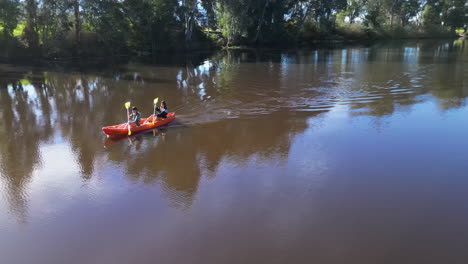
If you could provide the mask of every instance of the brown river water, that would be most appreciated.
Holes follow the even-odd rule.
[[[408,42],[360,47],[281,51],[225,51],[153,63],[133,62],[85,67],[31,67],[0,64],[0,264],[201,263],[399,263],[468,263],[468,41],[457,40]],[[100,127],[126,122],[125,101],[138,106],[143,116],[151,115],[154,97],[167,101],[169,110],[175,111],[177,118],[169,126],[118,140],[107,139]]]

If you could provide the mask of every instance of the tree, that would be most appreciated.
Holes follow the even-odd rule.
[[[440,1],[438,0],[428,0],[425,5],[423,9],[423,13],[422,15],[423,19],[423,23],[426,29],[428,29],[434,26],[440,26],[442,21],[441,16],[442,9],[442,5]]]
[[[250,9],[250,5],[252,4],[253,0],[242,0],[236,1],[224,0],[219,1],[217,6],[218,22],[218,27],[222,32],[227,41],[227,46],[238,44],[242,35],[246,33],[249,23],[249,18],[247,15]]]
[[[127,19],[124,10],[124,5],[121,1],[107,0],[84,0],[83,5],[84,20],[86,21],[88,28],[96,34],[97,40],[104,50],[111,54],[125,51],[128,44],[130,26],[127,22]]]
[[[445,27],[453,29],[468,23],[466,0],[235,0],[70,0],[0,0],[0,23],[3,39],[8,38],[14,39],[13,33],[18,24],[26,26],[19,42],[10,42],[37,51],[46,56],[67,56],[85,51],[84,44],[94,43],[96,49],[86,48],[108,54],[133,52],[138,54],[155,53],[162,50],[190,48],[198,47],[199,42],[218,42],[223,41],[227,45],[271,45],[287,43],[298,43],[303,40],[335,34],[341,34],[346,31],[335,32],[335,23],[339,18],[344,24],[349,17],[349,24],[360,22],[360,18],[364,18],[365,31],[361,35],[374,32],[387,30],[386,25],[409,25],[415,16],[421,15],[424,27],[428,31]],[[202,28],[219,30],[222,36],[219,40],[203,36]],[[351,30],[360,30],[360,26],[355,26]]]
[[[365,10],[365,8],[367,4],[367,0],[348,0],[345,12],[345,15],[348,16],[349,20],[350,25],[351,24],[355,23],[356,18],[358,18]]]
[[[81,48],[81,24],[80,5],[80,0],[73,0],[74,21],[75,22],[74,26],[75,30],[75,51],[77,51],[79,52]]]
[[[443,22],[444,20],[446,26],[448,26],[453,30],[458,27],[463,27],[466,22],[467,24],[468,14],[468,3],[464,0],[446,0],[445,5],[444,4],[445,9],[443,13]]]
[[[19,0],[4,0],[0,1],[0,24],[3,28],[3,32],[6,38],[10,38],[13,36],[13,32],[14,30],[17,26],[19,21],[18,21],[20,13],[19,6]]]
[[[405,0],[402,4],[400,9],[398,13],[399,17],[400,17],[401,25],[404,26],[408,24],[410,19],[416,16],[420,11],[420,7],[421,5],[419,0]]]
[[[215,28],[216,27],[217,19],[216,15],[215,8],[216,3],[215,0],[204,0],[206,1],[201,1],[201,5],[203,8],[204,9],[207,22],[207,26],[211,28]]]
[[[262,27],[263,23],[264,25],[265,18],[265,14],[268,6],[274,2],[276,0],[266,0],[262,2],[263,7],[261,13],[262,14],[258,16],[258,21],[257,25],[256,30],[254,41],[256,43],[258,43]]]
[[[69,12],[71,8],[71,1],[49,0],[41,0],[41,8],[37,12],[37,32],[40,32],[39,39],[42,45],[42,50],[44,55],[58,54],[65,49],[65,44],[68,33],[72,28],[73,24],[70,20]]]
[[[368,2],[367,9],[367,13],[365,17],[364,24],[364,25],[369,26],[371,26],[375,28],[380,28],[383,23],[383,17],[382,19],[383,9],[381,0],[369,0]]]
[[[25,2],[26,20],[26,25],[24,31],[24,37],[28,45],[29,49],[35,53],[38,51],[39,45],[38,24],[37,22],[38,18],[37,13],[38,5],[36,1],[37,0],[26,0]]]
[[[184,23],[185,47],[190,48],[192,42],[193,32],[195,24],[195,16],[197,12],[197,1],[195,0],[183,0],[181,1],[182,7],[182,15]]]

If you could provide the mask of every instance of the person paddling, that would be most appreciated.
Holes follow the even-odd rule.
[[[168,112],[166,103],[167,102],[163,101],[161,102],[161,106],[156,108],[156,110],[158,114],[156,115],[158,119],[159,118],[166,118],[169,112]]]
[[[137,126],[140,126],[141,115],[138,111],[137,107],[133,106],[132,108],[132,112],[129,116],[129,122],[130,124],[133,123]]]

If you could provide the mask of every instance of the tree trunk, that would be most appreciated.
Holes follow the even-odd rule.
[[[304,28],[304,24],[310,12],[311,7],[311,3],[309,3],[309,5],[305,7],[305,12],[302,17],[300,21],[299,22],[299,28],[296,34],[295,38],[295,42],[297,45],[299,38],[299,36],[302,32]]]
[[[74,0],[73,4],[75,21],[75,38],[76,51],[79,53],[81,50],[81,22],[79,8],[79,0]]]
[[[196,0],[186,0],[184,1],[185,7],[185,44],[187,49],[191,48],[193,32],[194,24],[195,20],[194,18],[195,12],[195,8]]]
[[[261,30],[262,25],[264,21],[264,18],[266,9],[270,3],[270,1],[275,1],[273,0],[266,0],[266,2],[263,8],[262,15],[260,16],[258,24],[254,41],[254,43],[257,43],[258,41]]]
[[[25,33],[29,48],[33,53],[34,54],[38,53],[39,49],[39,37],[37,27],[37,4],[36,0],[27,0],[25,4],[26,4],[26,22]]]
[[[194,19],[192,15],[190,15],[187,19],[186,24],[186,28],[185,37],[186,47],[189,48],[191,47],[193,32],[194,23]]]

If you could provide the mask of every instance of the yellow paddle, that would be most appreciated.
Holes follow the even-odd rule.
[[[153,126],[155,121],[156,117],[156,113],[155,115],[157,105],[159,98],[157,97],[153,100],[154,106],[153,121]]]
[[[131,135],[131,131],[130,127],[129,116],[130,112],[129,114],[129,109],[131,104],[130,102],[126,102],[125,105],[126,110],[127,108],[127,117],[128,123],[127,121],[128,127],[128,135]]]

